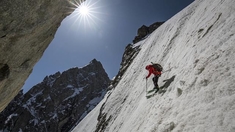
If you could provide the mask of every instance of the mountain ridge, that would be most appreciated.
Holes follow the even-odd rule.
[[[10,131],[14,132],[23,131],[68,131],[96,106],[104,96],[107,91],[110,81],[108,76],[103,67],[101,63],[94,58],[89,64],[81,68],[75,67],[67,70],[61,73],[57,72],[54,74],[45,77],[42,82],[32,87],[27,93],[23,94],[23,89],[19,93],[0,115],[0,131]]]

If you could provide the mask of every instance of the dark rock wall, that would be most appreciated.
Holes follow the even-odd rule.
[[[44,51],[48,46],[52,40],[58,27],[59,27],[62,20],[74,10],[74,6],[70,3],[72,0],[19,0],[1,0],[0,3],[0,54],[0,111],[2,111],[7,105],[17,94],[23,86],[25,81],[28,77],[32,71],[34,65],[41,57]]]

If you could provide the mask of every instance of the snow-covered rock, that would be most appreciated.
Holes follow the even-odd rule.
[[[25,94],[21,91],[16,97],[9,105],[0,115],[0,131],[6,131],[17,132],[21,131],[28,132],[37,132],[41,131],[46,132],[62,132],[69,131],[85,117],[103,98],[107,90],[110,81],[107,74],[103,68],[101,63],[94,59],[89,64],[84,67],[80,68],[72,68],[62,73],[58,72],[52,75],[48,76],[40,83],[36,85]]]
[[[73,132],[170,132],[235,132],[235,62],[234,58],[235,54],[235,7],[235,0],[195,0],[193,3],[167,21],[145,39],[137,43],[141,49],[126,71],[113,91],[103,102],[82,120],[78,126],[74,128]],[[148,90],[154,87],[150,78],[147,82],[143,79],[147,74],[147,71],[143,68],[151,62],[159,62],[164,68],[164,72],[159,80],[159,85],[163,90],[147,100],[146,95],[146,85]]]

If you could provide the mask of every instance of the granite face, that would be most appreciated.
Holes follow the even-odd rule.
[[[22,0],[18,1],[12,0],[1,0],[0,3],[0,54],[0,111],[2,111],[8,104],[18,93],[24,84],[25,81],[31,73],[33,68],[35,64],[41,57],[43,53],[53,39],[56,31],[60,24],[63,19],[67,16],[76,8],[70,3],[75,1],[68,0],[55,0],[51,1],[47,0],[39,0],[35,1],[29,0]]]

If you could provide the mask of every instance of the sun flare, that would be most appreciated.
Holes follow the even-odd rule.
[[[98,5],[98,2],[100,1],[94,0],[88,0],[82,3],[72,2],[71,3],[72,5],[76,7],[76,9],[73,14],[72,17],[76,19],[74,22],[74,24],[79,26],[79,25],[85,28],[96,28],[98,24],[97,22],[98,22],[102,20],[98,17],[101,15],[100,8]]]
[[[89,15],[90,11],[89,13],[89,7],[83,4],[84,5],[82,5],[77,9],[79,9],[79,13],[84,16]]]

